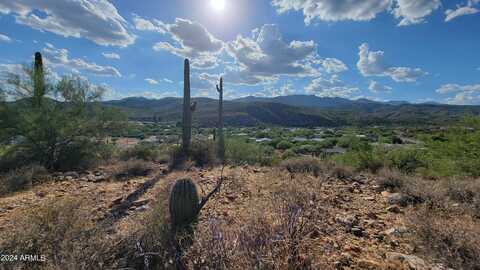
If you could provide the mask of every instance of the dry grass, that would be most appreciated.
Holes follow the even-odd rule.
[[[107,246],[112,243],[106,239],[106,234],[97,228],[89,218],[89,210],[81,210],[82,203],[70,197],[58,200],[51,199],[19,216],[15,217],[13,229],[1,233],[0,250],[5,254],[28,254],[45,256],[46,262],[15,262],[8,266],[17,269],[102,269],[108,257],[105,253]]]
[[[114,178],[117,180],[127,180],[133,177],[136,177],[145,176],[149,175],[153,168],[151,163],[141,160],[132,159],[132,160],[125,161],[121,162],[115,170],[114,174]]]
[[[46,180],[48,173],[44,167],[39,166],[35,165],[30,165],[32,166],[27,166],[10,171],[0,176],[0,196],[13,192],[27,188],[41,181]]]
[[[293,173],[303,173],[312,174],[316,177],[319,176],[319,175],[322,170],[322,166],[321,162],[317,158],[309,157],[301,157],[299,158],[295,158],[286,160],[282,162],[281,161],[280,167],[286,169],[288,172]]]

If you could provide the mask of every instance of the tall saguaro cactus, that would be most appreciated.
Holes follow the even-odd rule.
[[[45,94],[45,83],[44,72],[42,56],[40,52],[36,52],[35,55],[34,65],[33,70],[33,85],[34,89],[33,95],[33,99],[35,106],[40,106],[42,99]]]
[[[192,126],[192,113],[195,109],[196,103],[191,104],[190,89],[190,69],[189,60],[185,58],[184,69],[184,86],[183,109],[183,119],[182,142],[182,147],[184,155],[188,155],[190,149]]]
[[[215,86],[219,94],[219,99],[218,126],[217,131],[218,129],[218,137],[217,154],[219,158],[222,162],[224,162],[225,154],[225,148],[224,133],[223,129],[224,125],[223,114],[223,78],[220,78],[220,84]]]

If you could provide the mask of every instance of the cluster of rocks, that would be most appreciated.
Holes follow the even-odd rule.
[[[68,172],[57,172],[53,174],[53,179],[56,181],[69,181],[76,180],[88,182],[100,182],[108,180],[111,176],[106,173],[98,170],[94,171],[88,171],[74,172],[76,171]]]

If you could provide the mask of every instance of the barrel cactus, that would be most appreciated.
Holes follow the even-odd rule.
[[[196,186],[191,179],[181,179],[176,181],[170,194],[169,207],[172,225],[175,230],[186,227],[196,220],[199,210],[199,197]]]

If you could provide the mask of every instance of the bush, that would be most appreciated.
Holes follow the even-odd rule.
[[[0,195],[4,195],[13,192],[24,189],[31,186],[42,179],[47,177],[47,173],[46,169],[40,166],[32,165],[12,170],[11,171],[0,176]]]
[[[272,165],[274,161],[273,153],[274,154],[273,149],[268,147],[257,144],[249,143],[242,140],[236,139],[226,139],[226,159],[230,162],[237,164],[251,164],[253,165],[258,164],[264,166]]]
[[[81,202],[72,198],[48,199],[40,205],[27,210],[24,214],[12,220],[12,229],[0,231],[0,249],[6,254],[36,254],[45,256],[45,262],[26,262],[22,261],[12,262],[9,269],[103,269],[110,254],[105,254],[107,247],[111,246],[112,240],[106,241],[106,233],[95,227],[95,223],[91,221],[91,211],[80,210]]]
[[[138,159],[146,161],[157,161],[160,154],[156,146],[150,143],[140,143],[130,148],[126,149],[120,153],[120,159],[124,161],[131,159]]]
[[[183,151],[181,146],[176,146],[172,147],[169,151],[169,169],[176,169],[180,168],[184,165],[186,161],[192,161],[195,165],[200,167],[212,165],[216,162],[216,154],[214,142],[208,141],[196,141],[191,144],[190,151],[186,157]]]
[[[419,150],[415,149],[403,148],[395,149],[391,151],[387,154],[388,166],[399,170],[405,173],[409,174],[414,173],[418,169],[425,166],[424,157],[423,153]]]
[[[289,171],[291,173],[308,173],[312,174],[316,177],[319,176],[319,175],[322,170],[320,161],[318,159],[311,157],[301,157],[299,158],[291,159],[283,161],[280,165],[280,167],[285,169]]]
[[[293,144],[287,141],[283,140],[281,141],[276,145],[276,149],[285,150],[290,149],[293,145]]]
[[[116,180],[127,180],[132,177],[136,177],[147,176],[152,171],[152,167],[151,164],[142,160],[129,160],[121,163],[117,169],[116,168],[115,174],[114,176]]]
[[[378,173],[378,175],[377,182],[380,187],[386,190],[395,191],[401,190],[405,185],[405,181],[404,176],[402,176],[399,172],[386,168],[382,168]]]

